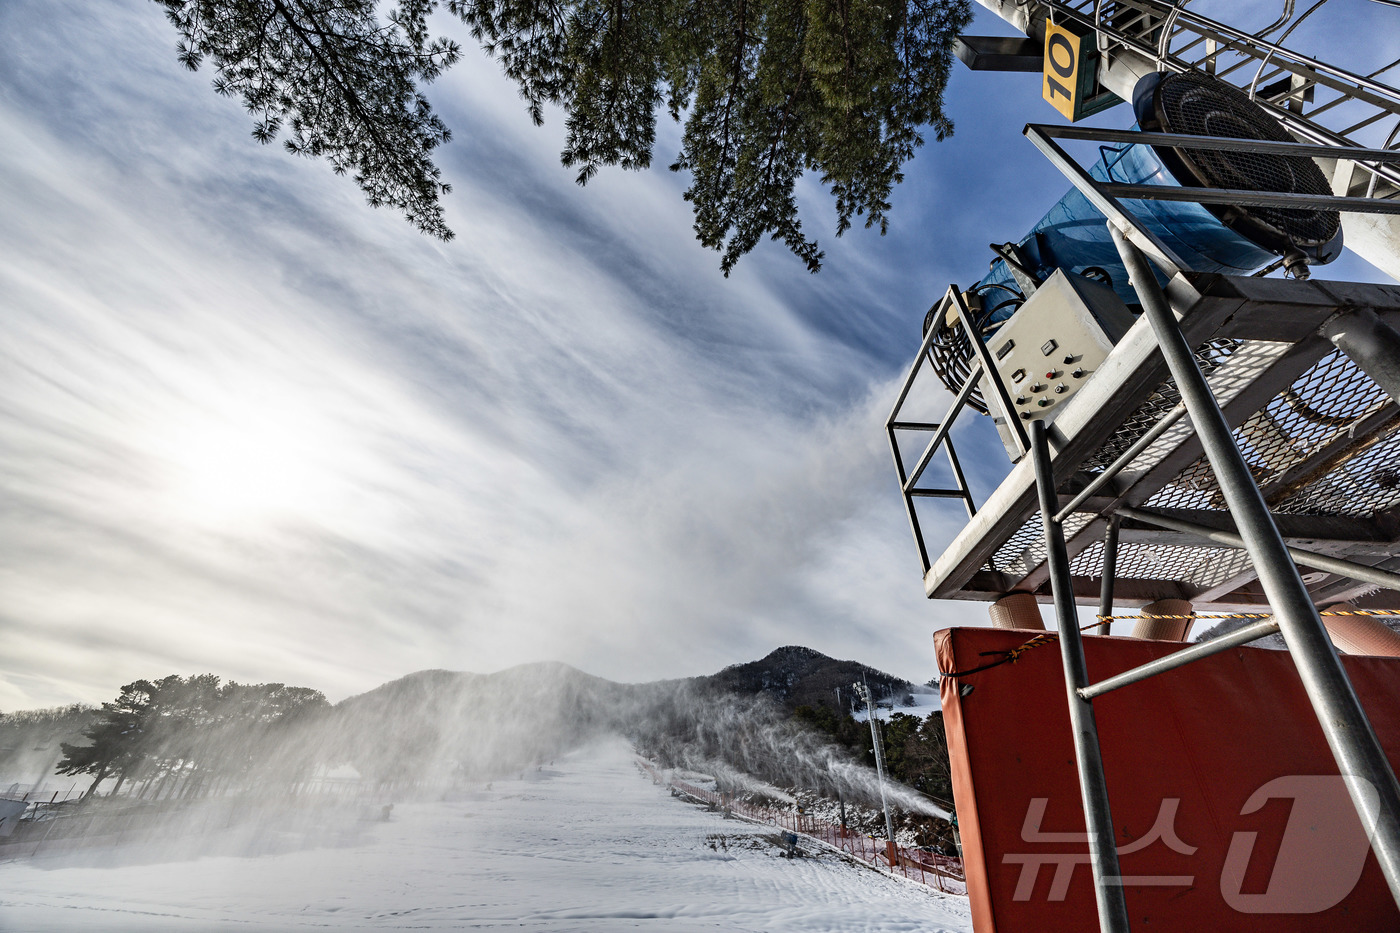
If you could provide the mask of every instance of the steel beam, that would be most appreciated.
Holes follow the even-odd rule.
[[[975,359],[991,390],[986,400],[989,409],[1000,413],[1023,456],[1029,449],[1029,442],[1025,428],[1011,399],[982,336],[973,327],[969,308],[955,285],[950,285],[947,295],[958,313],[959,323],[972,349]],[[921,349],[921,354],[927,353],[927,341]]]
[[[1179,421],[1186,412],[1185,407],[1179,404],[1165,415],[1107,467],[1065,506],[1055,516],[1056,520],[1062,522],[1100,489],[1116,476],[1164,433]]]
[[[903,484],[903,492],[911,493],[937,450],[949,435],[956,420],[975,388],[984,371],[981,361],[974,361],[966,381],[960,388],[942,421],[938,424],[915,466]]]
[[[1093,872],[1100,930],[1104,933],[1128,933],[1129,925],[1093,705],[1078,692],[1089,685],[1062,526],[1053,519],[1057,498],[1045,422],[1037,419],[1031,423],[1031,453],[1048,552],[1060,644],[1066,679],[1070,717],[1080,786],[1083,799],[1091,867]]]
[[[1028,38],[997,37],[964,35],[955,38],[953,50],[955,54],[971,71],[1023,72],[1041,73],[1043,66],[1043,44]]]
[[[1137,245],[1151,254],[1154,260],[1169,278],[1190,267],[1172,249],[1119,204],[1117,200],[1105,192],[1105,185],[1093,179],[1086,170],[1070,157],[1046,131],[1056,129],[1045,125],[1027,124],[1022,133],[1069,179],[1092,206],[1118,228],[1124,229]]]
[[[1327,546],[1339,545],[1359,553],[1387,555],[1393,551],[1398,535],[1386,512],[1370,517],[1318,514],[1313,515],[1285,513],[1274,515],[1274,521],[1284,539],[1299,547],[1329,556],[1333,553]],[[1152,507],[1151,514],[1202,527],[1213,531],[1236,532],[1236,526],[1229,512],[1221,509]],[[1133,540],[1144,540],[1140,532]],[[1137,505],[1140,510],[1148,506]]]
[[[1182,187],[1146,184],[1100,183],[1098,188],[1105,196],[1126,200],[1150,200],[1264,207],[1289,207],[1314,210],[1331,210],[1372,214],[1400,214],[1400,202],[1386,199],[1346,197],[1260,191],[1245,189]]]
[[[886,421],[886,433],[902,491],[907,486],[907,476],[896,433],[896,425],[901,424],[899,414],[922,367],[929,349],[937,334],[937,327],[930,327],[923,336],[920,348],[903,381],[896,400]],[[916,509],[912,498],[906,492],[903,496],[907,516],[920,558],[923,571],[927,573],[931,565]],[[945,296],[944,302],[938,306],[938,313],[942,313],[948,300]]]
[[[1349,357],[1358,367],[1375,381],[1392,399],[1400,401],[1400,335],[1369,308],[1359,308],[1332,318],[1321,327],[1320,332]]]
[[[1100,602],[1098,612],[1100,618],[1112,615],[1116,574],[1116,563],[1120,521],[1118,515],[1109,517],[1103,548],[1103,566],[1101,580]],[[1112,634],[1112,622],[1104,622],[1097,631],[1106,637]]]
[[[1160,581],[1120,577],[1115,582],[1115,603],[1119,606],[1140,606],[1166,598],[1191,599],[1193,591],[1178,581]],[[959,594],[959,599],[992,602],[1019,586],[1018,579],[1000,571],[981,570],[971,577]],[[1073,575],[1071,579],[1076,600],[1079,605],[1093,607],[1098,605],[1101,593],[1101,577]],[[1239,604],[1236,608],[1252,611],[1258,601]],[[1037,592],[1037,599],[1042,602],[1049,602],[1048,594]]]
[[[945,439],[945,452],[948,458],[955,480],[963,494],[962,496],[969,519],[976,515],[976,505],[955,449],[951,435]]]
[[[1205,150],[1242,151],[1264,154],[1318,158],[1326,157],[1400,164],[1400,151],[1389,149],[1372,149],[1350,146],[1333,146],[1303,142],[1280,142],[1229,137],[1199,136],[1181,133],[1169,133],[1117,130],[1081,126],[1044,124],[1039,126],[1045,135],[1056,138],[1084,141],[1143,144]]]
[[[1110,692],[1229,649],[1248,643],[1278,632],[1278,623],[1270,619],[1256,621],[1228,634],[1181,649],[1163,657],[1134,668],[1077,691],[1084,700],[1091,700]]]

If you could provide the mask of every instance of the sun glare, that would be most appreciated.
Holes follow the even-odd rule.
[[[187,430],[169,450],[173,493],[180,509],[188,518],[225,527],[273,521],[310,511],[325,494],[332,478],[318,462],[323,457],[306,425],[294,425],[284,412],[269,410],[241,417],[214,419]]]
[[[233,514],[294,508],[306,488],[306,467],[275,433],[259,431],[211,433],[211,435],[194,441],[185,453],[183,465],[188,473],[185,492],[194,500],[216,512]]]

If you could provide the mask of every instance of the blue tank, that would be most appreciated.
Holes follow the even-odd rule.
[[[1071,188],[1018,244],[1030,261],[1030,270],[1043,280],[1059,267],[1078,275],[1097,268],[1107,275],[1115,292],[1129,305],[1138,302],[1103,216],[1076,188]],[[1194,270],[1245,276],[1275,259],[1276,255],[1225,226],[1201,205],[1191,202],[1155,201],[1124,201],[1137,219]],[[1097,181],[1178,186],[1168,170],[1149,145],[1100,146],[1101,156],[1088,172]],[[985,308],[997,308],[988,319],[993,323],[1006,320],[1019,306],[1019,289],[1005,261],[999,259],[973,290],[983,295]]]

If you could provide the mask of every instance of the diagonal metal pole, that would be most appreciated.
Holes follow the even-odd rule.
[[[1400,904],[1400,787],[1335,649],[1219,407],[1195,360],[1168,302],[1142,254],[1112,222],[1110,230],[1219,483],[1225,502],[1234,518],[1304,686],[1395,900]]]
[[[1047,550],[1047,557],[1065,673],[1071,724],[1101,933],[1126,933],[1130,930],[1120,870],[1093,704],[1078,692],[1090,685],[1070,577],[1070,566],[1062,525],[1054,519],[1058,504],[1045,423],[1039,419],[1031,421],[1030,442]]]

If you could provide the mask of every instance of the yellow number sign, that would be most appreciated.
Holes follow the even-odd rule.
[[[1043,70],[1043,97],[1068,119],[1073,121],[1083,117],[1080,81],[1083,38],[1058,25],[1047,23],[1046,30]]]

